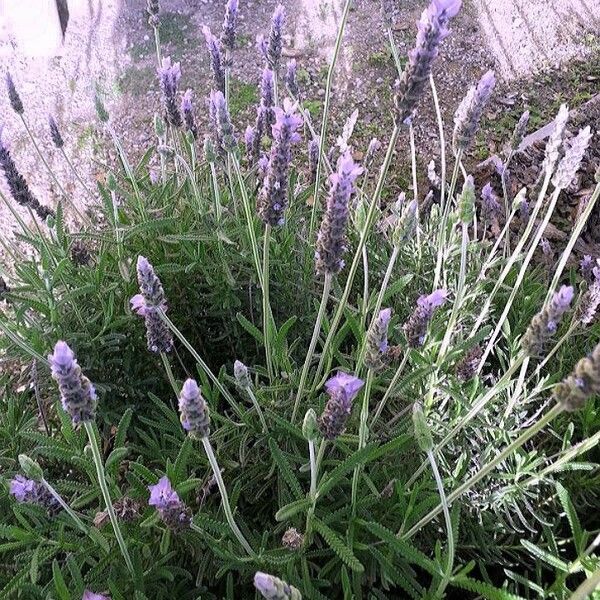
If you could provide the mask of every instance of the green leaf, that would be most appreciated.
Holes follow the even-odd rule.
[[[354,555],[352,551],[335,532],[317,518],[314,518],[313,523],[315,528],[321,535],[330,547],[345,564],[352,570],[356,572],[364,572],[364,567]]]
[[[568,492],[561,483],[557,481],[555,483],[559,499],[569,522],[573,536],[576,549],[578,554],[584,550],[582,547],[582,541],[583,533],[581,525],[575,509],[573,505]]]
[[[260,344],[264,343],[263,333],[242,314],[238,312],[236,315],[236,317],[241,326]]]
[[[304,498],[292,502],[279,509],[275,515],[275,519],[279,522],[287,520],[298,513],[310,507],[312,503],[310,499]]]
[[[485,583],[465,577],[457,578],[452,579],[451,584],[457,587],[474,592],[489,600],[525,600],[520,596],[515,595],[504,590],[499,589],[489,584]]]
[[[521,539],[521,544],[533,555],[553,567],[563,572],[568,572],[569,566],[564,561],[536,545],[526,540]]]
[[[114,447],[117,448],[124,446],[128,429],[132,418],[133,412],[133,408],[128,408],[123,415],[120,420],[116,432],[114,442]]]
[[[269,441],[269,446],[271,453],[279,468],[281,474],[296,498],[299,499],[304,495],[300,484],[287,459],[280,449],[275,440],[271,438]]]
[[[55,589],[58,595],[61,600],[70,600],[70,594],[61,571],[58,563],[56,559],[52,563],[53,580]]]

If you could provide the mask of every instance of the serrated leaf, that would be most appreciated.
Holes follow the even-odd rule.
[[[334,531],[317,518],[314,518],[313,522],[314,528],[318,531],[329,546],[346,565],[352,570],[356,572],[364,572],[364,567],[354,555],[352,551]]]
[[[296,498],[299,499],[304,495],[300,484],[287,459],[273,438],[269,439],[269,447],[272,455],[279,468],[281,474]]]
[[[276,521],[281,522],[289,519],[298,513],[307,509],[311,506],[312,502],[309,498],[305,498],[303,499],[297,500],[286,505],[278,510],[275,516]]]

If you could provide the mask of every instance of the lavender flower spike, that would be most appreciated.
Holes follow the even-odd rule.
[[[191,518],[191,512],[187,506],[181,501],[177,493],[174,491],[168,478],[165,476],[159,480],[157,484],[149,486],[150,496],[148,504],[155,507],[164,523],[170,528],[176,531],[185,529],[190,526]]]
[[[201,438],[208,437],[210,433],[210,420],[208,407],[202,396],[196,381],[190,378],[186,380],[181,389],[179,400],[179,408],[181,415],[181,422],[184,429],[191,434]]]
[[[278,107],[274,109],[276,121],[272,128],[274,142],[270,152],[269,161],[267,172],[258,200],[258,214],[266,225],[279,226],[283,224],[288,192],[288,175],[291,158],[291,150],[292,144],[301,140],[297,130],[302,124],[302,119],[296,112],[296,106],[287,97],[283,103],[283,109]]]
[[[588,398],[599,393],[600,393],[600,344],[598,344],[590,355],[579,360],[571,374],[554,388],[554,398],[562,405],[565,410],[572,412],[583,407]]]
[[[182,98],[181,105],[181,110],[187,130],[192,133],[194,139],[197,139],[198,133],[197,127],[194,116],[192,98],[193,100],[193,93],[191,89],[187,89]]]
[[[50,134],[52,141],[56,148],[62,148],[64,145],[64,141],[62,137],[56,121],[53,116],[49,116],[49,124]]]
[[[283,45],[282,32],[285,19],[285,10],[282,4],[278,4],[272,16],[271,25],[266,51],[266,56],[268,64],[275,70],[277,69],[280,63]]]
[[[389,325],[392,313],[391,308],[382,309],[371,325],[367,334],[365,361],[365,365],[370,369],[377,371],[383,369],[387,363],[388,340],[387,339]]]
[[[210,54],[211,68],[215,88],[224,94],[225,92],[225,73],[220,44],[218,39],[212,34],[210,29],[208,26],[204,26],[202,30],[206,40],[206,44]]]
[[[162,58],[162,64],[158,71],[159,80],[163,98],[165,117],[168,123],[174,127],[180,127],[182,124],[182,118],[176,101],[177,89],[181,74],[180,63],[177,62],[172,64],[170,56]]]
[[[320,141],[320,137],[315,138],[310,140],[308,144],[308,162],[310,177],[310,184],[314,184],[316,180],[317,168],[319,155]]]
[[[48,356],[52,375],[58,385],[61,396],[61,402],[64,409],[70,416],[74,424],[91,421],[95,418],[97,402],[95,390],[88,378],[84,376],[72,350],[64,341],[58,341],[55,346],[53,354]]]
[[[285,83],[287,88],[289,92],[296,100],[299,96],[299,90],[297,78],[297,63],[295,59],[291,59],[287,64],[286,72],[285,77]]]
[[[321,416],[318,421],[318,426],[321,433],[326,439],[334,439],[340,435],[345,429],[346,422],[352,410],[352,402],[364,384],[363,380],[341,371],[326,382],[325,387],[330,397]]]
[[[477,131],[484,110],[492,94],[496,81],[494,73],[490,70],[484,74],[477,85],[470,88],[467,94],[460,104],[455,114],[454,120],[455,124],[453,139],[453,144],[455,151],[461,150],[465,151],[472,141]]]
[[[211,112],[213,115],[212,119],[217,128],[217,138],[222,149],[226,152],[231,152],[235,150],[237,144],[235,139],[233,127],[227,107],[224,96],[222,92],[212,90],[210,97]]]
[[[9,490],[10,494],[14,496],[15,500],[20,503],[28,503],[37,505],[47,510],[49,514],[54,514],[60,510],[60,506],[58,502],[52,495],[46,486],[41,482],[30,479],[18,474],[11,480]]]
[[[448,293],[443,289],[439,289],[426,296],[422,295],[417,301],[417,306],[415,310],[403,327],[403,328],[409,347],[417,347],[423,345],[428,325],[432,318],[436,309],[442,305],[446,300]]]
[[[8,95],[10,104],[12,108],[17,114],[21,115],[24,113],[24,109],[22,101],[16,89],[13,78],[8,71],[6,74],[6,82]]]
[[[145,319],[148,350],[155,353],[166,353],[171,351],[173,347],[173,340],[171,332],[160,316],[159,311],[166,312],[167,305],[163,288],[160,280],[156,275],[152,266],[145,257],[139,255],[137,263],[137,277],[141,293],[132,297],[130,301],[132,309]]]
[[[330,189],[326,209],[317,238],[316,253],[316,268],[318,273],[332,275],[339,273],[344,265],[343,256],[346,250],[346,237],[345,233],[349,211],[349,201],[354,189],[354,181],[362,172],[362,168],[355,164],[349,149],[338,159],[336,172],[330,176]]]
[[[568,107],[564,104],[562,104],[553,122],[554,127],[552,132],[549,136],[546,144],[544,161],[542,167],[543,171],[548,175],[552,173],[560,155],[560,151],[563,144],[569,113]]]
[[[295,587],[291,586],[277,577],[261,572],[256,572],[254,579],[254,586],[266,600],[302,600],[301,594]]]
[[[406,123],[412,119],[418,101],[424,90],[431,72],[432,65],[438,55],[440,43],[450,34],[447,27],[449,20],[457,14],[461,6],[461,0],[433,0],[428,8],[424,10],[417,25],[418,29],[415,48],[408,54],[408,63],[396,85],[395,102],[398,123]]]
[[[82,600],[111,600],[109,596],[107,596],[89,591],[90,590],[85,590],[82,597]]]
[[[261,130],[271,137],[272,133],[271,127],[275,123],[274,100],[274,74],[272,70],[267,67],[263,71],[260,84],[261,97],[260,100],[261,114],[263,121]]]
[[[52,210],[40,204],[31,192],[25,179],[18,170],[10,153],[8,146],[2,141],[2,126],[0,126],[0,167],[3,171],[8,188],[13,199],[22,206],[27,207],[36,212],[40,219],[44,220],[49,216],[55,214]]]
[[[239,0],[227,0],[225,15],[220,40],[221,45],[229,52],[233,51],[235,42],[236,26]]]
[[[532,357],[539,357],[543,351],[546,344],[556,331],[563,316],[569,309],[574,295],[574,287],[563,285],[553,296],[547,306],[543,308],[541,312],[534,316],[530,324],[521,341],[521,345],[526,355]]]

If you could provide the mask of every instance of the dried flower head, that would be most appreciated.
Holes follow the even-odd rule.
[[[238,0],[227,0],[226,8],[220,40],[221,45],[229,52],[233,51],[235,43],[236,27],[238,8],[239,3]]]
[[[139,255],[137,263],[137,277],[141,293],[132,297],[130,301],[132,309],[145,319],[148,350],[155,353],[166,353],[171,351],[173,347],[173,340],[171,332],[161,317],[160,312],[167,312],[167,304],[161,281],[155,273],[153,267],[145,257]]]
[[[538,314],[534,316],[530,324],[521,341],[521,345],[526,355],[532,357],[539,357],[542,353],[548,340],[554,335],[563,316],[569,309],[574,295],[574,291],[573,287],[563,285],[552,297],[549,303]]]
[[[252,383],[249,375],[248,368],[241,361],[237,360],[234,363],[234,377],[237,385],[242,389],[247,389],[252,387]]]
[[[64,145],[64,141],[62,137],[56,121],[53,116],[49,116],[49,126],[51,138],[54,145],[58,148],[62,148]]]
[[[271,26],[266,49],[266,58],[269,65],[276,70],[280,63],[283,46],[283,37],[282,33],[285,20],[285,10],[283,4],[278,4],[275,9],[271,21]]]
[[[266,176],[257,203],[258,214],[266,225],[279,226],[284,223],[284,213],[288,202],[289,172],[292,144],[300,141],[300,136],[297,132],[303,121],[296,111],[297,107],[290,99],[286,98],[283,103],[283,108],[275,107],[275,123],[272,127],[273,143],[269,156],[269,162]]]
[[[581,298],[577,311],[577,316],[580,322],[585,325],[589,325],[595,320],[598,309],[600,306],[600,267],[597,266],[592,269],[594,276],[588,288]]]
[[[529,120],[530,116],[530,111],[525,111],[521,116],[514,129],[510,142],[510,147],[512,152],[516,151],[521,144],[524,138]]]
[[[404,325],[403,329],[409,346],[414,348],[423,345],[428,326],[437,308],[443,305],[447,298],[448,294],[445,289],[438,289],[428,295],[421,295],[417,301],[417,306],[412,314]]]
[[[553,122],[553,130],[549,136],[546,144],[544,161],[541,169],[549,176],[554,170],[554,168],[560,156],[566,129],[566,125],[569,115],[568,107],[564,104],[562,104]]]
[[[298,532],[296,528],[292,527],[286,530],[282,538],[282,544],[290,550],[294,551],[299,550],[303,546],[304,540],[304,536]]]
[[[565,151],[564,155],[558,165],[552,181],[555,187],[563,189],[567,188],[573,180],[579,168],[592,136],[590,125],[579,131],[578,135],[573,139],[570,145]]]
[[[365,361],[367,368],[377,371],[382,369],[387,365],[387,361],[388,342],[387,338],[389,325],[391,318],[392,312],[391,308],[387,308],[380,311],[378,316],[374,319],[367,333]]]
[[[595,259],[590,255],[584,255],[580,262],[580,269],[582,277],[589,283],[596,281],[600,276],[600,259],[596,258]]]
[[[346,229],[349,212],[349,202],[354,189],[354,183],[356,179],[362,172],[362,168],[354,163],[350,150],[348,150],[338,159],[336,172],[330,176],[330,189],[326,209],[317,238],[316,253],[316,269],[319,274],[335,275],[341,271],[344,265],[343,256],[346,250]]]
[[[91,421],[95,418],[97,402],[97,397],[93,386],[88,378],[84,376],[72,350],[64,341],[58,341],[55,346],[53,354],[48,356],[52,374],[59,387],[63,409],[69,414],[74,424]]]
[[[46,509],[49,514],[56,514],[60,509],[60,505],[48,489],[42,482],[27,478],[18,474],[11,480],[9,490],[10,494],[14,496],[15,500],[20,503],[25,503],[34,504]]]
[[[495,193],[489,181],[483,188],[481,192],[481,214],[483,222],[491,227],[493,233],[499,233],[499,219],[502,212],[502,207],[500,204],[498,196]]]
[[[439,47],[444,38],[450,34],[447,27],[449,20],[457,14],[461,5],[461,0],[433,0],[428,8],[424,10],[417,24],[417,35],[415,48],[409,52],[408,63],[396,85],[395,102],[397,119],[398,123],[404,123],[413,118],[417,103],[424,90],[431,72],[432,65],[439,53]]]
[[[256,572],[254,579],[254,586],[266,600],[302,600],[301,594],[295,587],[291,586],[277,577],[261,572]]]
[[[477,85],[470,88],[467,94],[460,104],[455,114],[454,120],[455,124],[453,138],[453,145],[456,152],[460,150],[465,151],[472,141],[477,131],[484,110],[490,98],[496,83],[495,75],[493,71],[488,71],[482,77]]]
[[[54,212],[50,209],[40,204],[30,190],[28,185],[25,179],[18,170],[10,153],[8,146],[2,139],[2,126],[0,126],[0,167],[3,171],[9,191],[13,199],[20,205],[29,208],[37,214],[40,219],[44,221],[49,216],[53,216]]]
[[[92,262],[92,256],[86,244],[81,240],[75,240],[72,244],[70,250],[70,257],[73,263],[77,266],[89,266]]]
[[[478,344],[469,349],[467,353],[463,357],[456,365],[455,370],[456,375],[459,380],[465,382],[470,380],[475,376],[479,362],[483,353],[481,348]]]
[[[168,478],[165,476],[159,480],[157,484],[149,486],[150,496],[148,504],[155,507],[164,523],[171,529],[175,531],[179,531],[189,528],[191,521],[191,512],[180,499],[177,493],[174,491]]]
[[[211,71],[213,76],[214,88],[224,94],[225,92],[225,74],[224,63],[221,51],[221,46],[219,40],[212,33],[208,26],[204,26],[202,29],[210,56],[210,61]]]
[[[329,398],[324,410],[318,422],[319,429],[324,438],[331,440],[336,438],[345,430],[345,426],[352,409],[352,402],[364,384],[362,380],[352,375],[339,371],[336,375],[327,381],[325,385]]]
[[[574,411],[582,408],[589,397],[600,393],[600,344],[594,348],[592,353],[588,356],[579,360],[571,374],[554,388],[554,398],[568,411]]]
[[[177,101],[177,91],[179,82],[181,75],[180,62],[172,63],[170,57],[163,57],[161,67],[158,68],[158,76],[163,99],[164,116],[167,122],[174,127],[179,127],[183,124]]]
[[[183,427],[187,432],[201,438],[208,437],[210,433],[210,419],[208,407],[195,380],[189,378],[184,383],[181,390],[179,400],[180,419]]]
[[[394,246],[401,247],[412,239],[418,226],[418,205],[416,200],[412,200],[411,202],[402,206],[400,214],[395,222],[394,229],[392,236]]]
[[[13,79],[9,71],[6,74],[6,79],[7,91],[10,105],[14,111],[20,115],[24,114],[24,109],[22,101],[16,89]]]

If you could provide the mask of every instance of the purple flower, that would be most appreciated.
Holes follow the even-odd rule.
[[[130,299],[131,309],[145,318],[148,350],[155,353],[166,353],[171,351],[173,347],[173,340],[171,332],[160,316],[160,312],[167,312],[167,304],[161,281],[156,275],[152,266],[145,257],[139,255],[137,263],[137,277],[141,293],[134,296]]]
[[[110,600],[110,598],[111,597],[100,594],[92,592],[88,590],[85,590],[82,597],[82,600]]]
[[[261,572],[256,572],[254,579],[254,585],[261,595],[268,600],[301,600],[302,597],[300,593],[295,587],[291,586],[284,581],[271,575]]]
[[[11,480],[9,490],[10,494],[14,496],[15,500],[20,503],[26,503],[38,505],[45,509],[51,514],[58,512],[60,506],[58,502],[52,495],[46,486],[41,482],[29,479],[19,474],[18,474]]]
[[[177,62],[172,64],[170,57],[164,57],[160,68],[158,68],[158,73],[163,99],[165,118],[173,127],[180,127],[182,123],[181,115],[176,100],[178,84],[181,77],[180,63]]]
[[[499,217],[502,212],[502,208],[494,191],[489,181],[483,188],[481,192],[482,206],[482,218],[485,223],[497,226]]]
[[[494,72],[490,70],[484,74],[476,86],[472,86],[465,97],[460,104],[455,114],[454,120],[455,124],[453,139],[453,144],[455,151],[461,150],[465,151],[472,141],[477,131],[484,110],[492,94],[496,81]]]
[[[470,380],[475,376],[483,351],[479,345],[475,345],[468,351],[460,361],[456,364],[455,371],[457,377],[460,381],[465,382]]]
[[[13,110],[20,115],[24,114],[24,109],[23,104],[19,95],[16,89],[13,78],[8,71],[6,74],[6,82],[8,95],[10,104]]]
[[[64,146],[64,141],[62,137],[56,121],[53,116],[49,116],[49,121],[48,119],[49,125],[50,133],[52,141],[55,146],[60,149]]]
[[[317,136],[316,138],[310,140],[308,144],[308,162],[310,177],[310,183],[313,184],[316,182],[316,178],[318,161],[319,157],[320,140]]]
[[[254,162],[253,156],[255,139],[256,132],[256,128],[249,125],[246,128],[244,135],[244,141],[248,163],[251,164]]]
[[[584,255],[583,259],[579,262],[580,266],[581,274],[585,280],[589,283],[595,282],[600,280],[600,259],[595,259],[590,255]]]
[[[222,26],[222,31],[220,39],[221,44],[226,50],[231,51],[234,49],[238,8],[238,0],[227,0],[226,9],[224,19]]]
[[[217,146],[226,152],[233,152],[237,145],[235,140],[234,131],[223,93],[219,91],[212,90],[210,96],[211,121],[216,128],[215,138],[218,143]]]
[[[535,358],[541,355],[548,341],[556,331],[563,316],[569,309],[574,295],[574,287],[563,285],[552,297],[549,303],[537,314],[533,318],[527,330],[521,340],[521,345],[526,355]]]
[[[207,47],[209,51],[211,68],[214,84],[214,88],[224,94],[225,92],[225,74],[223,60],[219,41],[211,32],[209,26],[204,26],[202,30],[205,37]]]
[[[262,122],[262,131],[271,137],[272,130],[272,126],[275,122],[275,113],[273,108],[274,104],[274,74],[272,70],[267,67],[263,71],[260,84],[260,89],[261,95],[260,102]]]
[[[553,394],[555,398],[563,407],[566,411],[574,411],[583,407],[588,398],[599,393],[600,393],[600,344],[596,346],[591,354],[579,360],[574,369],[569,376],[555,387]]]
[[[268,43],[264,35],[261,34],[256,36],[256,46],[260,54],[262,55],[265,60],[267,60],[267,53]]]
[[[191,89],[187,89],[184,94],[182,98],[181,105],[181,110],[187,130],[191,132],[195,140],[197,138],[198,132],[194,116],[192,98],[193,100],[193,93]]]
[[[88,378],[84,376],[72,350],[64,341],[58,341],[55,346],[53,354],[48,356],[52,375],[58,385],[64,410],[70,415],[74,424],[91,421],[95,418],[97,398],[94,388]]]
[[[600,280],[596,277],[582,297],[577,311],[578,317],[582,324],[588,325],[594,321],[599,307],[600,307]],[[600,274],[600,270],[596,266],[593,270],[596,274]]]
[[[264,178],[266,177],[269,164],[269,157],[265,154],[264,154],[259,158],[258,163],[258,172],[259,178],[265,179]]]
[[[378,370],[382,369],[387,363],[388,340],[387,339],[389,325],[391,318],[392,312],[391,308],[387,308],[380,311],[377,317],[372,323],[367,334],[365,364],[369,369]]]
[[[282,31],[285,20],[285,10],[282,4],[278,4],[272,16],[271,27],[267,44],[266,53],[267,62],[273,69],[277,69],[279,65],[283,46]]]
[[[196,381],[190,378],[186,380],[181,389],[179,400],[179,408],[181,415],[181,422],[184,429],[188,432],[203,438],[209,436],[210,430],[210,420],[208,407],[202,396]]]
[[[348,150],[338,159],[336,172],[330,176],[330,189],[326,209],[317,238],[316,255],[316,268],[318,273],[331,275],[339,273],[344,265],[343,256],[346,250],[346,228],[349,211],[349,201],[354,189],[354,183],[356,179],[362,172],[362,168],[354,163],[350,150]]]
[[[291,150],[292,144],[300,141],[300,136],[296,131],[302,124],[302,119],[296,112],[296,105],[286,98],[283,104],[283,109],[278,107],[274,108],[275,116],[275,123],[272,127],[273,143],[270,153],[267,173],[258,200],[258,214],[266,225],[279,226],[284,223],[284,214],[288,199],[288,175],[291,158]]]
[[[415,310],[403,327],[404,331],[409,347],[417,347],[423,345],[428,326],[437,308],[443,305],[447,298],[448,294],[445,289],[438,289],[428,295],[423,295],[419,297]]]
[[[169,480],[165,475],[156,484],[149,486],[150,496],[148,504],[155,507],[163,521],[169,527],[174,530],[181,530],[189,527],[191,520],[190,511],[180,499],[178,495],[173,489]]]
[[[407,64],[396,86],[395,102],[397,113],[397,118],[400,123],[404,123],[413,118],[416,105],[425,88],[431,72],[432,65],[438,55],[440,43],[450,34],[447,27],[449,20],[457,14],[461,4],[461,0],[432,0],[431,4],[422,14],[417,26],[418,31],[415,48],[409,52]]]
[[[291,59],[287,64],[286,72],[285,77],[285,83],[288,90],[292,97],[297,98],[299,97],[299,91],[297,79],[297,63],[295,59]]]
[[[8,188],[13,199],[22,206],[27,207],[36,212],[40,219],[44,220],[49,216],[55,214],[52,210],[40,204],[30,190],[25,179],[18,170],[10,153],[8,145],[2,139],[2,126],[0,126],[0,167],[3,171]]]
[[[380,150],[382,145],[380,141],[376,138],[372,138],[367,149],[364,160],[364,164],[367,169],[373,160],[376,153]]]
[[[249,374],[248,369],[241,361],[237,360],[234,363],[234,376],[237,384],[240,388],[245,389],[252,387],[252,385]]]
[[[364,384],[362,380],[352,375],[339,371],[336,375],[327,381],[325,385],[329,399],[321,416],[318,421],[318,426],[321,433],[326,439],[334,439],[340,435],[345,430],[345,426],[352,409],[352,402]]]

